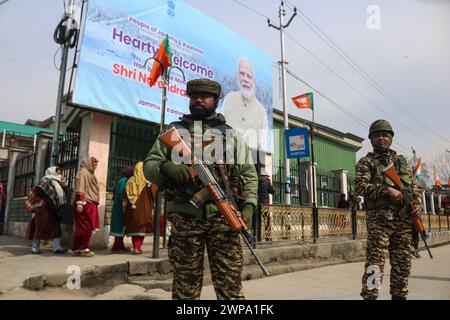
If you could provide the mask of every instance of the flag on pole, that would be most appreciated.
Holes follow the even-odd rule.
[[[309,109],[313,110],[314,105],[313,98],[313,94],[311,91],[310,93],[302,94],[291,99],[296,106],[300,109]]]
[[[415,167],[414,172],[414,174],[413,175],[417,182],[418,181],[419,181],[422,175],[421,169],[422,167],[422,162],[421,157]]]
[[[156,82],[163,72],[163,70],[167,68],[172,65],[172,53],[170,49],[169,42],[168,33],[164,39],[161,43],[159,48],[156,54],[148,81],[149,86],[153,86]]]
[[[434,174],[435,184],[439,186],[439,187],[443,189],[443,187],[442,183],[439,178],[435,169],[434,170]]]

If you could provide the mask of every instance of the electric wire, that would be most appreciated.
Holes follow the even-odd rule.
[[[300,14],[299,19],[306,25],[323,41],[354,70],[376,90],[399,110],[421,126],[425,130],[434,134],[434,135],[447,143],[450,143],[448,139],[436,132],[425,123],[414,115],[387,91],[375,80],[339,46],[329,37],[301,10],[297,9]],[[291,8],[295,8],[295,5],[289,1],[286,1]],[[432,142],[436,145],[434,141]]]

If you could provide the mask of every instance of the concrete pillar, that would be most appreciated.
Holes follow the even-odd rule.
[[[434,192],[431,192],[430,197],[431,209],[431,213],[434,214],[435,214],[434,196]]]
[[[49,141],[52,139],[52,134],[42,132],[37,135],[36,152],[36,166],[35,185],[39,182],[42,177],[44,176],[46,168],[46,158],[48,150]]]
[[[8,217],[10,209],[11,200],[13,199],[13,195],[15,171],[15,164],[17,157],[22,153],[14,151],[11,149],[9,152],[9,160],[10,160],[8,176],[7,188],[6,201],[5,213],[4,222],[4,229],[3,234],[8,235]]]
[[[426,196],[426,194],[424,190],[422,193],[423,212],[425,214],[427,214]]]
[[[106,193],[107,180],[109,157],[109,150],[110,136],[112,117],[98,113],[90,112],[83,115],[82,120],[81,133],[79,149],[79,164],[89,156],[93,156],[99,160],[98,166],[95,172],[99,185],[100,197],[98,211],[99,209],[99,214],[100,230],[93,235],[91,239],[90,246],[93,248],[103,248],[108,245],[109,233],[109,226],[105,227],[105,215]]]
[[[346,197],[347,200],[348,198],[348,171],[343,169],[339,170],[337,170],[333,171],[334,175],[339,178],[341,182],[340,187],[340,192],[341,194],[344,193]]]

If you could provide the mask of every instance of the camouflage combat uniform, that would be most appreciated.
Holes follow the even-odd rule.
[[[172,232],[169,239],[168,248],[169,257],[174,271],[172,294],[172,299],[200,299],[203,277],[204,253],[206,244],[213,285],[218,299],[244,299],[241,281],[241,274],[243,263],[243,254],[239,234],[232,231],[224,217],[218,212],[217,207],[209,201],[201,208],[197,209],[189,202],[196,190],[192,182],[176,191],[173,199],[167,202],[168,219],[172,224]],[[257,202],[257,190],[258,180],[255,166],[251,163],[249,151],[241,135],[235,134],[223,150],[234,153],[234,159],[241,159],[245,161],[236,161],[238,170],[241,180],[246,182],[242,186],[243,199],[239,205],[250,204],[255,207]],[[166,160],[170,160],[170,151],[158,141],[157,141],[150,151],[145,161],[144,171],[147,178],[163,189],[170,181],[160,170],[161,163]],[[202,121],[203,132],[209,128],[226,127],[224,115],[216,113],[213,117]],[[188,129],[193,134],[194,122],[190,115],[186,115],[178,122],[172,123],[171,126]],[[208,166],[224,189],[225,187],[215,164]],[[231,176],[230,180],[234,180]]]
[[[403,204],[391,201],[386,194],[386,185],[395,188],[394,183],[387,178],[383,172],[383,168],[392,163],[403,183],[411,186],[413,201],[419,204],[419,194],[414,180],[404,157],[390,149],[383,153],[372,152],[360,159],[356,166],[355,191],[364,197],[367,207],[367,226],[368,236],[367,241],[365,269],[362,280],[362,289],[361,296],[365,299],[376,299],[378,295],[378,287],[374,281],[379,273],[379,284],[381,285],[386,254],[388,250],[391,265],[390,288],[390,294],[397,298],[406,298],[408,292],[407,288],[411,265],[410,249],[411,237],[411,214],[403,208]],[[378,267],[379,272],[375,271]]]

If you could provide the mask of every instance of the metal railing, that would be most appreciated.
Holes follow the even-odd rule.
[[[319,236],[343,236],[347,235],[350,236],[353,234],[352,227],[352,214],[351,210],[344,209],[340,209],[318,208],[319,224]]]
[[[319,237],[350,237],[354,239],[367,236],[366,211],[359,210],[324,208],[318,208],[318,221],[317,226],[314,225],[312,215],[312,208],[308,207],[277,205],[263,205],[261,208],[261,215],[256,232],[260,232],[259,241],[303,240],[313,239],[314,229],[317,228]],[[450,231],[450,219],[449,215],[433,215],[423,214],[422,219],[424,226],[427,231]]]
[[[13,197],[15,198],[27,196],[31,188],[33,187],[36,173],[36,152],[32,152],[18,157],[15,163],[15,172],[13,193]]]
[[[76,132],[67,132],[63,135],[58,138],[58,147],[56,161],[56,165],[60,168],[62,175],[68,183],[70,190],[74,190],[74,186],[76,174],[78,169],[80,135]],[[50,141],[48,146],[46,158],[46,169],[50,164],[50,156],[52,141]]]
[[[354,211],[346,209],[318,208],[318,225],[314,227],[313,218],[313,212],[312,207],[291,206],[279,205],[263,205],[261,208],[261,217],[259,227],[261,236],[259,240],[264,241],[294,240],[299,239],[304,240],[313,239],[314,228],[318,228],[318,234],[320,237],[337,236],[347,236],[355,238],[366,234],[366,222],[365,211]]]

